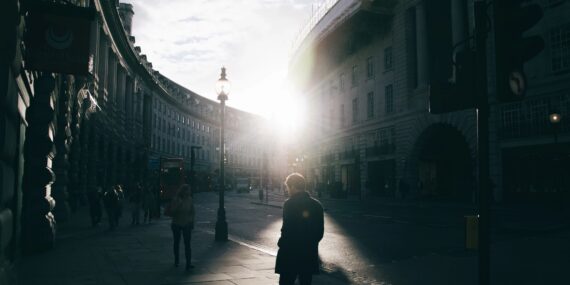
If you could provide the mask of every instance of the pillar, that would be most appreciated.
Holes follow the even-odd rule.
[[[452,31],[452,35],[453,43],[459,43],[467,38],[467,28],[466,1],[462,0],[451,0],[451,11]]]
[[[428,50],[427,37],[426,22],[425,1],[420,1],[416,7],[416,39],[417,47],[416,51],[417,61],[417,65],[418,87],[425,87],[428,83]]]
[[[19,257],[20,230],[21,190],[21,185],[23,169],[23,145],[25,137],[25,114],[27,106],[25,98],[28,98],[28,82],[25,77],[21,77],[21,68],[22,62],[21,53],[19,49],[24,26],[18,1],[0,1],[1,26],[0,31],[0,72],[0,234],[0,284],[16,284],[17,276],[16,264]],[[16,82],[21,79],[20,84]]]
[[[82,130],[89,126],[82,121],[83,109],[83,98],[77,96],[72,96],[72,103],[73,108],[72,114],[71,131],[72,143],[70,147],[69,164],[70,165],[69,172],[69,178],[68,189],[69,197],[68,201],[70,206],[71,211],[75,211],[78,207],[80,198],[80,194],[85,188],[85,184],[81,177],[84,172],[84,166],[86,162],[82,156],[83,152],[87,150],[86,142]]]
[[[58,97],[56,137],[55,135],[54,142],[56,152],[53,162],[53,169],[56,179],[52,186],[52,196],[58,203],[54,210],[54,214],[60,222],[67,220],[70,212],[68,201],[68,196],[67,188],[69,180],[68,173],[69,163],[68,159],[69,145],[71,142],[70,126],[69,122],[70,120],[69,93],[66,87],[69,78],[60,82],[60,93]]]
[[[103,185],[100,180],[101,178],[99,174],[98,167],[100,163],[100,153],[99,155],[100,147],[98,144],[100,140],[93,126],[89,131],[89,136],[87,154],[87,162],[84,168],[87,174],[85,179],[86,183],[86,192],[93,192],[98,191],[98,187],[102,187]]]
[[[52,162],[55,155],[54,144],[52,138],[53,122],[55,111],[53,106],[56,99],[53,93],[55,86],[55,78],[51,75],[43,74],[34,83],[35,94],[26,113],[26,119],[28,123],[24,148],[24,155],[25,159],[23,185],[22,226],[22,244],[24,252],[30,253],[52,248],[54,244],[56,225],[54,216],[52,212],[55,206],[55,201],[51,195],[51,185],[56,178],[51,168]]]

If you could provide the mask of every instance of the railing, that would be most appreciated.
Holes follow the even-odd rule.
[[[330,20],[339,21],[339,18],[343,16],[346,12],[354,8],[363,8],[372,12],[383,14],[392,13],[393,8],[397,4],[398,0],[370,0],[366,1],[362,0],[343,0],[341,4],[340,0],[324,0],[316,7],[318,8],[312,10],[312,14],[307,23],[304,24],[293,41],[291,46],[290,55],[293,56],[314,29],[333,8],[337,10],[334,15],[331,15]],[[322,31],[335,23],[325,22]],[[339,6],[336,9],[335,6]]]
[[[500,106],[501,121],[499,137],[502,139],[525,138],[546,135],[552,135],[570,132],[570,122],[568,122],[570,118],[570,93],[566,94],[536,97],[532,97],[522,102],[511,103]],[[554,113],[559,114],[561,119],[557,124],[550,122],[550,115]]]
[[[310,18],[308,22],[303,26],[294,40],[291,47],[291,54],[294,54],[297,49],[298,49],[305,38],[311,31],[327,13],[333,6],[337,4],[341,0],[326,0],[317,7],[315,11],[314,9]]]

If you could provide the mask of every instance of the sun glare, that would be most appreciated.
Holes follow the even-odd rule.
[[[275,138],[290,142],[301,133],[305,122],[305,109],[304,102],[300,96],[289,87],[284,78],[268,77],[255,88],[247,91],[248,96],[240,99],[245,104],[244,108],[261,115],[267,119],[268,126],[266,125],[267,131],[271,133]],[[267,90],[273,90],[269,94]]]
[[[286,137],[295,136],[301,133],[301,131],[304,125],[305,115],[305,109],[299,97],[292,93],[283,93],[276,96],[271,104],[269,119],[270,126],[280,138]]]

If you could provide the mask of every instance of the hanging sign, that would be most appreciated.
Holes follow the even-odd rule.
[[[93,55],[91,49],[91,27],[94,17],[94,9],[90,8],[50,3],[38,3],[30,8],[25,39],[25,69],[67,74],[87,75],[92,73],[93,63]]]

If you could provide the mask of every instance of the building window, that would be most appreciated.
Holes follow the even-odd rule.
[[[385,87],[385,102],[386,114],[392,113],[393,111],[393,88],[391,84]]]
[[[566,24],[558,27],[550,31],[551,58],[552,71],[558,71],[568,69],[570,68],[570,24]]]
[[[374,71],[375,73],[374,66],[374,57],[368,57],[367,62],[367,79],[371,79],[374,78]]]
[[[369,92],[367,95],[367,118],[369,118],[369,119],[374,117],[374,94],[373,92]]]
[[[340,74],[339,83],[340,89],[341,91],[345,91],[345,74],[343,73]]]
[[[357,86],[358,80],[358,66],[356,65],[355,64],[352,68],[351,85],[352,87]]]
[[[384,49],[384,64],[385,70],[389,70],[392,69],[393,64],[392,59],[392,48],[391,46]]]
[[[357,123],[358,119],[358,98],[354,98],[352,101],[352,108],[353,114],[352,119],[353,123]]]

